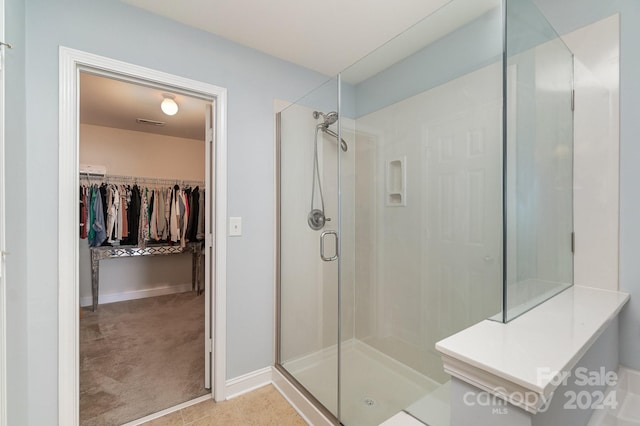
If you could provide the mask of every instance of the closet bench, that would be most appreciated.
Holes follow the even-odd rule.
[[[92,310],[96,311],[98,305],[99,285],[99,269],[100,261],[106,259],[115,259],[131,257],[166,255],[188,253],[192,253],[192,289],[197,291],[199,295],[202,290],[200,277],[202,268],[202,258],[204,255],[204,241],[188,242],[184,248],[179,245],[149,245],[145,247],[131,246],[103,246],[90,248],[91,268],[92,300]]]

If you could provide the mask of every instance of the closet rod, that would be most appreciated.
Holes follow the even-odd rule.
[[[159,178],[136,176],[118,175],[86,172],[84,173],[79,173],[81,178],[86,177],[92,184],[91,179],[103,182],[112,182],[117,181],[118,183],[145,184],[153,184],[166,186],[179,185],[204,186],[204,181],[181,179],[177,179]]]

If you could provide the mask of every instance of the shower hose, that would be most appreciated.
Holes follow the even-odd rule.
[[[318,154],[318,134],[319,128],[316,126],[314,145],[314,153],[313,172],[311,200],[310,212],[308,218],[308,222],[310,227],[315,230],[321,229],[324,225],[325,220],[324,211],[324,201],[320,176]],[[316,203],[316,187],[317,185],[320,204],[320,209],[315,209],[314,206]]]

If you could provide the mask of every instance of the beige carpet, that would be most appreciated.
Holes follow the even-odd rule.
[[[95,425],[119,425],[209,393],[204,387],[204,295],[196,296],[195,291],[179,294],[101,305],[95,313],[84,308],[80,325],[80,424],[84,426]]]

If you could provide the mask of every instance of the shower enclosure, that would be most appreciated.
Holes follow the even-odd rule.
[[[453,0],[278,114],[277,193],[278,220],[276,368],[338,425],[377,425],[402,410],[430,425],[448,424],[448,381],[434,343],[483,319],[508,321],[573,284],[572,240],[573,56],[530,0]]]

